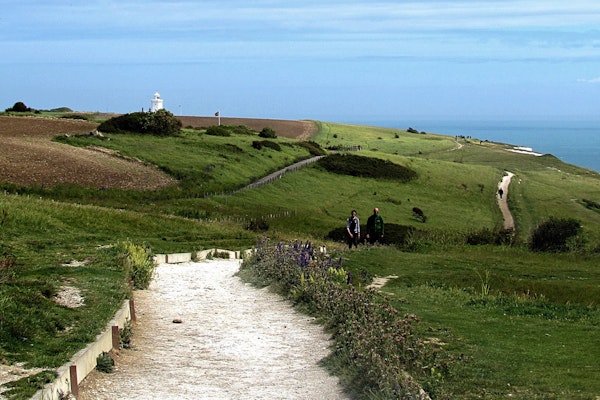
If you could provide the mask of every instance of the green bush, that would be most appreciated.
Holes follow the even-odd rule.
[[[580,233],[582,229],[579,221],[571,218],[561,218],[551,217],[537,226],[532,232],[529,241],[529,248],[533,251],[556,252],[568,251],[568,241]]]
[[[500,245],[508,245],[512,244],[514,235],[514,231],[509,229],[496,229],[482,228],[482,229],[474,231],[467,233],[466,239],[466,243],[470,245],[483,245],[487,244]]]
[[[28,112],[32,111],[32,109],[26,106],[23,102],[19,101],[20,102],[16,102],[11,108],[8,108],[4,111],[9,112]]]
[[[103,352],[97,357],[96,362],[96,369],[101,372],[108,373],[112,373],[114,369],[114,361],[109,352]]]
[[[272,128],[266,127],[264,128],[263,128],[259,134],[259,137],[265,138],[269,138],[273,139],[277,137],[276,133]]]
[[[317,143],[313,141],[302,141],[297,144],[297,145],[306,149],[307,149],[312,156],[316,156],[325,155],[326,151]]]
[[[131,341],[133,334],[133,329],[132,324],[130,320],[127,320],[124,325],[124,327],[119,330],[120,343],[120,347],[126,349],[131,348]]]
[[[99,131],[107,133],[119,133],[128,132],[146,134],[150,134],[160,136],[170,136],[179,133],[182,126],[181,121],[176,118],[172,113],[164,109],[153,112],[138,112],[126,114],[111,118],[105,121],[98,126]]]
[[[281,151],[281,146],[277,143],[271,141],[265,140],[261,141],[253,141],[252,143],[252,147],[258,150],[262,149],[263,147],[270,148],[276,151]]]
[[[136,245],[128,241],[121,244],[122,262],[124,267],[127,272],[134,289],[147,289],[149,286],[153,278],[156,266],[154,262],[152,253],[150,248]]]
[[[231,136],[231,131],[228,127],[224,126],[216,125],[208,128],[207,129],[205,133],[208,135],[214,136],[218,136],[227,137]]]
[[[268,231],[269,227],[269,223],[266,219],[261,217],[261,218],[256,219],[254,218],[250,219],[249,223],[246,225],[245,229],[252,231],[258,232],[261,231],[263,232]]]
[[[338,154],[332,154],[319,160],[319,164],[328,171],[333,173],[368,178],[398,180],[404,183],[417,178],[417,173],[411,169],[386,160],[361,156]]]

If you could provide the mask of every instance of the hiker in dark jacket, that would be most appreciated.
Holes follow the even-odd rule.
[[[379,209],[374,207],[373,214],[368,218],[367,225],[367,232],[366,237],[370,244],[377,242],[381,243],[384,235],[384,223],[383,219],[379,214]]]

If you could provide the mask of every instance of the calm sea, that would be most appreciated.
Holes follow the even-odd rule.
[[[443,134],[454,136],[459,135],[469,136],[479,139],[532,148],[535,152],[554,155],[565,162],[600,172],[600,121],[511,121],[507,120],[499,121],[463,121],[423,120],[407,122],[395,121],[359,122],[364,125],[377,126],[404,129],[411,127],[419,131]]]

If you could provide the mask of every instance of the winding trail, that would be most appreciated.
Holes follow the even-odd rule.
[[[246,284],[234,275],[239,269],[240,260],[213,260],[178,264],[160,264],[157,269],[157,276],[148,290],[135,292],[137,321],[133,328],[133,349],[120,351],[115,357],[115,372],[108,374],[93,371],[81,384],[78,400],[125,399],[177,399],[181,400],[240,399],[348,399],[335,377],[328,374],[318,363],[329,354],[330,338],[311,317],[296,312],[289,303],[276,294]]]
[[[498,190],[496,193],[498,203],[504,219],[504,229],[509,230],[514,230],[515,226],[513,217],[509,209],[507,201],[509,189],[509,186],[514,175],[513,173],[507,171],[498,185]],[[502,190],[502,195],[500,195],[500,190]]]

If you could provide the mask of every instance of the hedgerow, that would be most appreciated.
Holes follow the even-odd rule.
[[[332,154],[319,160],[319,164],[328,171],[339,174],[361,177],[381,179],[399,180],[402,182],[407,182],[417,178],[417,173],[411,169],[394,163],[390,161],[375,158],[346,154]]]
[[[176,118],[172,113],[164,109],[153,112],[138,112],[122,115],[106,120],[97,127],[99,131],[107,133],[118,133],[129,132],[145,134],[150,134],[160,136],[168,136],[176,134],[180,131],[182,126],[181,121]]]
[[[278,288],[281,292],[310,313],[317,316],[332,334],[335,345],[326,363],[334,368],[346,386],[361,398],[416,399],[427,398],[417,381],[427,390],[435,390],[436,383],[448,369],[446,364],[439,361],[439,351],[428,345],[414,332],[419,319],[414,315],[402,315],[390,303],[387,297],[374,290],[360,290],[353,286],[350,275],[342,268],[342,258],[336,260],[315,251],[311,243],[296,242],[285,245],[281,242],[273,246],[266,237],[259,242],[253,255],[244,261],[240,271],[243,276],[251,275],[260,281]]]

